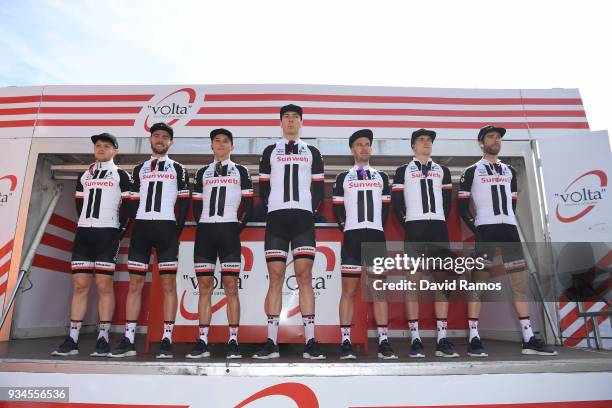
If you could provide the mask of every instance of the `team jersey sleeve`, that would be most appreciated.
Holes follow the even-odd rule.
[[[404,194],[404,189],[406,165],[403,165],[396,169],[393,181],[391,194],[393,209],[396,216],[399,221],[404,225],[406,214],[406,208]]]
[[[382,217],[381,217],[383,228],[386,223],[389,213],[389,208],[391,204],[391,198],[390,194],[391,190],[390,186],[389,179],[386,173],[380,172],[383,181],[382,200]]]
[[[512,175],[511,184],[511,193],[513,212],[516,213],[516,209],[518,198],[518,183],[516,171],[512,166],[508,166],[510,170]]]
[[[275,145],[271,145],[265,148],[262,154],[259,165],[259,190],[260,198],[263,204],[267,206],[270,193],[270,189],[271,159],[271,155]]]
[[[177,223],[177,231],[179,237],[185,224],[189,208],[190,201],[189,178],[188,173],[184,167],[180,164],[174,161],[174,165],[177,176],[177,190],[178,190],[175,208]]]
[[[447,220],[451,210],[452,202],[452,179],[450,171],[447,166],[441,166],[443,171],[442,186],[442,195],[443,205],[445,220]]]
[[[203,208],[203,175],[206,170],[208,165],[198,169],[193,180],[192,207],[193,217],[197,224],[200,220]]]
[[[84,189],[81,181],[82,175],[77,179],[75,190],[75,204],[78,218],[79,217],[80,217],[82,211],[83,205],[84,193]]]
[[[317,211],[323,200],[324,194],[324,167],[323,160],[322,156],[320,152],[316,147],[308,145],[310,149],[313,159],[311,170],[312,176],[311,188],[312,204],[312,209],[313,213]]]
[[[241,195],[241,204],[240,206],[242,210],[238,217],[240,225],[240,230],[244,229],[251,218],[253,213],[253,186],[252,181],[247,168],[240,165],[236,165],[240,175]]]
[[[458,207],[460,216],[468,227],[475,233],[476,229],[474,222],[474,217],[470,210],[469,206],[470,202],[472,185],[476,166],[470,166],[463,173],[460,180],[458,195]]]
[[[125,229],[131,217],[131,197],[132,181],[130,175],[125,171],[121,169],[118,169],[118,173],[120,181],[119,182],[121,193],[121,203],[119,211],[119,217],[120,229]]]
[[[346,219],[346,213],[344,203],[344,191],[343,186],[344,182],[347,172],[342,172],[337,176],[333,186],[333,191],[332,196],[334,215],[339,226],[340,230],[344,230]]]
[[[144,164],[142,163],[133,168],[131,189],[130,198],[130,203],[129,208],[130,218],[135,218],[137,213],[140,197],[140,186],[141,188],[140,172]]]

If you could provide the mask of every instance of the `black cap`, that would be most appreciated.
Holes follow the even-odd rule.
[[[289,104],[289,105],[282,106],[280,110],[280,116],[281,120],[283,116],[286,112],[295,112],[300,116],[300,120],[303,116],[303,109],[299,106],[293,104]]]
[[[167,124],[163,122],[158,122],[160,123],[156,123],[151,126],[150,130],[151,136],[155,131],[159,130],[163,130],[169,133],[171,139],[173,139],[173,128]]]
[[[411,138],[411,146],[414,145],[416,139],[420,136],[428,136],[431,138],[432,144],[436,137],[436,132],[432,130],[422,128],[413,132]]]
[[[102,133],[100,134],[91,136],[91,139],[94,144],[99,140],[101,140],[108,141],[112,143],[115,149],[118,149],[118,144],[117,140],[115,136],[109,133]]]
[[[358,139],[364,137],[368,138],[370,142],[371,143],[373,139],[373,133],[371,129],[362,129],[355,132],[350,136],[349,141],[349,147],[352,147],[352,144]]]
[[[503,139],[504,134],[506,133],[506,129],[501,127],[499,127],[492,125],[487,125],[479,130],[478,137],[478,141],[482,141],[483,140],[485,135],[490,132],[498,132]]]
[[[213,140],[216,135],[222,134],[227,136],[233,144],[233,137],[232,133],[228,130],[223,128],[219,128],[211,131],[210,134],[211,141]]]

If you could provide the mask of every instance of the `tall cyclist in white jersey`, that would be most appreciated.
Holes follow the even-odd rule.
[[[238,284],[241,267],[241,248],[240,233],[244,228],[252,213],[253,203],[253,193],[252,182],[246,167],[233,162],[230,158],[230,154],[233,149],[233,135],[229,130],[220,128],[212,130],[210,135],[214,161],[198,170],[194,179],[193,200],[193,215],[197,224],[194,248],[194,261],[195,273],[198,281],[199,295],[198,309],[199,317],[199,339],[186,357],[194,359],[209,356],[208,345],[208,331],[212,315],[211,301],[216,263],[219,258],[221,279],[227,302],[226,310],[229,329],[229,335],[226,358],[233,359],[242,357],[238,344],[238,332],[240,316],[240,306],[238,294]]]
[[[446,221],[451,210],[452,188],[451,174],[448,168],[435,162],[431,158],[433,143],[436,137],[436,131],[421,128],[412,133],[411,146],[415,155],[412,161],[397,168],[392,189],[393,206],[398,219],[403,221],[405,232],[405,246],[409,256],[418,257],[424,254],[430,257],[445,257],[449,248],[449,236]],[[436,318],[437,337],[436,342],[436,356],[445,357],[458,357],[453,345],[447,340],[448,294],[441,291],[436,291],[434,307]],[[410,291],[407,295],[405,307],[411,339],[410,357],[417,358],[426,357],[419,332],[419,307],[418,292]],[[444,282],[447,277],[446,272],[439,270],[430,270],[435,281]],[[410,276],[416,282],[420,281],[423,270],[419,270]]]
[[[129,174],[116,166],[113,160],[118,151],[118,143],[115,137],[108,133],[91,136],[94,147],[95,162],[77,180],[75,196],[76,210],[79,215],[77,231],[74,239],[71,264],[73,287],[69,337],[51,354],[57,356],[65,356],[78,354],[78,338],[87,307],[88,296],[93,274],[98,294],[99,332],[95,351],[90,355],[97,357],[107,356],[110,351],[109,342],[109,332],[114,311],[115,302],[113,284],[113,277],[121,232],[126,228],[129,217],[129,204],[131,181]]]
[[[354,160],[354,166],[349,170],[341,173],[337,176],[333,190],[334,213],[339,226],[344,233],[341,251],[341,262],[342,288],[339,311],[341,334],[340,359],[355,359],[356,355],[351,342],[351,329],[353,318],[354,302],[363,270],[372,275],[371,269],[374,258],[383,258],[387,257],[384,226],[388,217],[390,202],[391,202],[389,180],[386,174],[371,167],[369,162],[371,157],[373,133],[370,129],[362,129],[355,132],[349,139],[349,144]],[[386,300],[374,297],[373,308],[378,334],[378,357],[382,359],[398,359],[390,345],[388,337],[388,304]],[[380,275],[375,279],[382,279]]]
[[[188,173],[182,165],[168,157],[167,152],[173,144],[174,129],[165,123],[155,123],[150,129],[151,158],[135,167],[133,173],[133,185],[132,192],[133,208],[136,212],[128,256],[128,266],[130,281],[126,304],[126,316],[125,335],[118,345],[108,356],[113,357],[132,356],[136,354],[134,339],[138,317],[140,313],[142,292],[152,250],[155,247],[163,295],[163,306],[164,328],[157,358],[172,358],[172,335],[177,308],[176,277],[178,262],[178,240],[185,223],[190,200],[190,193],[188,181]]]
[[[268,337],[265,346],[252,357],[260,359],[279,358],[279,351],[277,341],[279,318],[282,307],[282,287],[284,280],[289,247],[291,246],[295,274],[299,289],[299,304],[304,327],[305,341],[304,358],[313,359],[325,359],[314,337],[315,325],[315,300],[312,285],[312,269],[316,248],[313,214],[322,202],[324,189],[324,171],[322,158],[318,149],[300,140],[300,130],[302,126],[302,107],[290,104],[280,108],[280,117],[283,136],[281,140],[265,148],[260,161],[259,176],[260,195],[262,202],[268,206],[265,237],[265,251],[269,280],[269,287],[265,301],[265,309],[268,319]]]
[[[487,260],[486,265],[490,267],[497,250],[500,249],[505,268],[508,275],[512,292],[514,305],[522,331],[522,354],[557,355],[556,351],[534,336],[529,315],[529,305],[526,295],[526,274],[528,266],[525,261],[515,215],[518,192],[518,186],[516,172],[512,167],[500,161],[498,155],[501,149],[502,139],[506,132],[505,128],[489,125],[480,129],[477,138],[480,147],[483,152],[483,158],[473,165],[465,169],[461,177],[458,198],[460,215],[467,226],[474,232],[476,239],[476,254]],[[480,312],[480,293],[475,291],[472,299],[468,304],[468,322],[469,334],[468,355],[475,357],[487,357],[478,330],[478,320]],[[477,281],[487,279],[489,273],[485,270],[479,272],[473,271],[473,279]],[[470,210],[470,199],[472,200],[476,214],[474,218]]]

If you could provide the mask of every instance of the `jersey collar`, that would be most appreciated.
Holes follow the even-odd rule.
[[[489,163],[500,164],[501,162],[502,161],[498,158],[496,162],[492,162],[487,159],[486,160],[483,156],[483,158],[481,158],[480,162],[487,164]]]
[[[359,166],[355,164],[352,169],[356,171],[359,167],[363,167],[364,170],[371,170],[371,168],[369,164],[369,162],[367,165],[363,166]]]
[[[159,157],[155,157],[151,156],[150,159],[151,160],[165,161],[169,159],[168,155],[166,155]]]
[[[115,167],[114,161],[111,158],[111,160],[104,162],[95,162],[94,167],[97,170],[108,170]]]
[[[229,158],[227,159],[222,161],[221,164],[223,166],[230,165],[228,164],[232,163],[231,159]],[[214,160],[212,164],[214,166],[219,161]]]
[[[420,163],[420,159],[419,161],[416,157],[413,157],[412,161]],[[432,161],[431,157],[427,160],[429,161],[425,164],[427,165],[433,162],[433,159]]]

